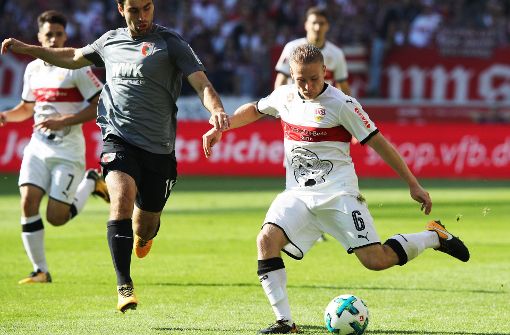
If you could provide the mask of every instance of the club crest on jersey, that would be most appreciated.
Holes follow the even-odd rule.
[[[115,160],[116,156],[116,153],[104,153],[101,157],[101,162],[104,163],[109,163]]]
[[[292,102],[290,101],[294,100],[294,93],[289,93],[287,96],[287,102]]]
[[[155,47],[155,43],[148,42],[144,42],[142,45],[142,50],[141,48],[142,55],[147,56],[152,55],[152,54],[154,51]]]
[[[314,113],[314,117],[315,121],[320,122],[326,115],[326,110],[324,108],[320,107],[321,108],[317,108]]]

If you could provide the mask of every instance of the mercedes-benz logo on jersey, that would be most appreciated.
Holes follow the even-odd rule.
[[[316,153],[301,147],[297,147],[292,150],[292,158],[291,165],[294,171],[294,175],[296,180],[301,187],[306,187],[321,184],[325,182],[324,176],[328,175],[332,171],[333,165],[330,161],[324,160],[320,160]]]
[[[141,48],[142,55],[147,56],[152,55],[154,51],[155,47],[155,43],[148,42],[144,42],[142,45],[142,50]]]
[[[60,130],[53,130],[42,128],[36,129],[35,133],[39,138],[48,143],[53,144],[58,144],[63,141],[63,137],[69,134],[71,130],[71,126],[67,126]],[[54,119],[60,117],[61,115],[53,106],[49,105],[44,105],[35,107],[35,113],[34,120],[36,124],[48,119]]]

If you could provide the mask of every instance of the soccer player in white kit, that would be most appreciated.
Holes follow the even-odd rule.
[[[33,266],[33,272],[26,278],[20,280],[19,284],[51,282],[51,276],[49,272],[44,249],[44,225],[38,210],[44,194],[48,194],[46,218],[49,223],[56,226],[64,225],[82,210],[88,197],[93,193],[101,197],[108,202],[109,198],[105,182],[93,168],[85,173],[85,143],[81,124],[95,118],[99,95],[103,85],[93,73],[89,67],[78,70],[70,70],[52,66],[38,59],[28,64],[24,77],[24,84],[21,102],[11,110],[0,112],[0,127],[9,122],[20,122],[34,116],[34,130],[29,143],[25,148],[19,178],[19,185],[21,197],[21,210],[22,240],[27,254]],[[63,47],[67,37],[65,31],[67,21],[63,15],[55,11],[46,11],[38,17],[38,39],[43,47]]]
[[[285,45],[283,50],[275,67],[277,74],[274,84],[275,88],[290,83],[290,66],[289,62],[292,51],[298,46],[305,44],[312,44],[319,48],[323,54],[326,68],[325,79],[326,83],[334,86],[347,95],[351,95],[350,87],[348,83],[348,73],[346,60],[343,51],[337,46],[326,39],[326,35],[329,29],[329,23],[327,9],[320,7],[310,7],[307,11],[304,26],[306,33],[306,37],[297,39],[289,42]]]
[[[352,135],[363,144],[367,144],[379,154],[387,164],[391,166],[408,185],[411,197],[421,204],[421,208],[427,216],[431,212],[432,202],[427,191],[423,189],[398,152],[383,136],[356,100],[324,82],[325,69],[321,50],[312,45],[302,45],[295,49],[290,58],[291,74],[295,84],[281,86],[256,103],[248,103],[238,108],[230,119],[230,128],[237,128],[255,121],[266,115],[280,118],[284,134],[286,177],[286,189],[275,198],[267,213],[261,230],[257,238],[259,279],[273,309],[277,322],[258,332],[263,334],[294,333],[298,331],[292,319],[286,288],[286,273],[281,251],[296,259],[301,259],[324,231],[339,241],[348,253],[354,253],[365,267],[372,270],[382,270],[397,265],[403,265],[417,256],[427,248],[433,248],[446,253],[465,262],[469,260],[469,251],[460,239],[451,235],[439,221],[430,221],[426,226],[426,230],[418,233],[394,235],[382,244],[374,226],[372,217],[360,192],[349,148]],[[203,135],[203,147],[207,158],[211,155],[212,146],[221,139],[221,131],[213,128]]]

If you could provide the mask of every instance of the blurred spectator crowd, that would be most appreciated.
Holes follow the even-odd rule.
[[[381,63],[385,52],[396,46],[411,45],[422,49],[442,43],[451,44],[452,38],[477,33],[490,46],[508,45],[510,38],[510,0],[293,0],[154,0],[156,7],[155,22],[174,29],[188,41],[205,64],[210,79],[220,93],[259,97],[271,91],[274,72],[272,65],[286,42],[305,35],[303,24],[305,10],[312,5],[326,6],[328,10],[330,23],[328,39],[339,46],[361,45],[366,47],[367,58],[380,57],[372,61],[376,66],[370,66],[370,71],[377,70],[377,62]],[[0,0],[0,38],[15,37],[27,42],[37,42],[36,35],[37,29],[36,18],[43,10],[54,9],[61,11],[67,15],[69,22],[67,29],[69,37],[67,45],[79,47],[91,42],[108,30],[125,26],[123,19],[116,11],[116,0]],[[375,46],[380,50],[376,54],[368,52]],[[377,80],[370,94],[377,94]]]

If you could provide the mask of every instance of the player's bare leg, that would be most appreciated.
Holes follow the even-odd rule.
[[[259,331],[260,334],[289,333],[294,333],[298,331],[292,320],[286,287],[287,279],[285,268],[281,255],[282,249],[288,241],[282,229],[273,224],[265,224],[259,233],[257,239],[258,261],[258,269],[257,273],[262,286],[271,305],[277,321],[268,327]]]
[[[133,244],[132,215],[137,189],[134,179],[126,173],[118,171],[110,171],[105,178],[110,195],[110,217],[107,227],[107,234],[108,242],[113,262],[117,277],[117,285],[118,299],[117,310],[124,312],[129,309],[136,309],[138,302],[134,292],[133,282],[130,276],[130,267]]]
[[[281,256],[281,251],[282,249],[288,241],[283,232],[281,228],[273,224],[265,224],[259,233],[257,237],[257,243],[258,259],[260,260],[272,258]]]
[[[39,213],[39,207],[45,192],[41,188],[31,185],[20,186],[21,202],[20,201],[22,215],[21,219],[22,229],[21,235],[24,247],[33,267],[33,272],[27,277],[19,281],[20,284],[35,283],[46,283],[51,282],[51,277],[49,273],[45,255],[44,242],[44,226]]]
[[[142,258],[146,256],[149,252],[152,246],[153,240],[157,233],[159,229],[161,212],[150,212],[142,210],[135,206],[133,214],[133,220],[134,242],[135,253],[137,257]]]
[[[386,269],[395,265],[399,263],[399,258],[393,249],[386,245],[375,244],[365,247],[357,249],[354,252],[362,264],[368,269],[377,271]]]
[[[354,252],[362,264],[368,269],[377,271],[386,269],[396,265],[402,265],[415,258],[427,248],[435,248],[439,247],[439,240],[436,232],[426,231],[410,234],[398,234],[391,237],[382,245],[378,244],[356,249]]]
[[[46,218],[49,223],[55,226],[59,226],[63,225],[69,221],[71,217],[70,212],[71,205],[49,198],[48,201],[46,213]]]
[[[426,230],[418,233],[408,234],[398,234],[391,237],[382,245],[373,245],[361,248],[355,250],[355,254],[363,265],[371,270],[383,270],[395,265],[402,265],[415,258],[426,249],[431,248],[448,254],[460,260],[465,262],[469,260],[469,251],[462,241],[458,238],[450,234],[442,224],[438,221],[432,221],[427,224]]]
[[[134,179],[126,173],[119,171],[110,171],[105,179],[110,195],[110,220],[118,219],[131,218],[133,214],[134,205],[137,189]]]

